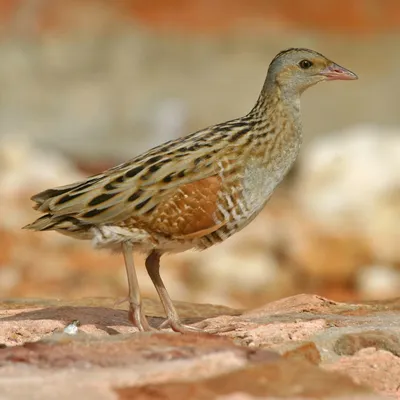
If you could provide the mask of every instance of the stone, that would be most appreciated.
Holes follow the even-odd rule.
[[[125,303],[113,309],[114,299],[94,298],[67,301],[47,299],[7,299],[0,304],[0,398],[11,400],[23,398],[52,399],[56,395],[61,400],[85,395],[85,399],[148,399],[152,398],[242,400],[262,398],[298,400],[307,398],[342,399],[350,400],[396,398],[399,383],[396,377],[400,375],[399,339],[400,323],[400,299],[359,303],[338,302],[315,295],[304,294],[281,299],[252,310],[237,310],[214,305],[176,303],[184,321],[217,333],[180,335],[167,330],[161,332],[139,333],[128,321]],[[158,303],[145,299],[145,309],[151,325],[156,328],[164,321],[163,310]],[[79,328],[75,335],[64,334],[64,328],[72,323]]]
[[[352,396],[363,396],[367,399],[372,393],[367,389],[354,383],[350,378],[337,374],[328,374],[322,370],[303,362],[291,360],[283,360],[272,363],[252,366],[215,377],[193,382],[174,382],[156,385],[148,385],[132,388],[121,388],[116,390],[120,400],[134,399],[136,400],[169,399],[184,400],[188,399],[195,400],[211,400],[235,394],[242,393],[248,394],[252,398],[287,398],[292,399],[297,398],[318,399],[322,398],[331,399],[346,396],[353,398]]]
[[[387,351],[381,350],[377,350],[373,348],[365,348],[356,353],[352,356],[344,356],[335,362],[324,367],[326,370],[344,373],[351,377],[354,382],[363,384],[372,388],[377,392],[394,399],[398,398],[400,386],[400,358]]]
[[[304,360],[309,362],[312,364],[316,365],[320,364],[321,360],[321,356],[319,351],[315,343],[310,341],[311,342],[298,342],[292,346],[293,348],[285,350],[282,354],[284,358],[289,359]]]
[[[373,331],[364,331],[357,333],[346,334],[340,337],[334,345],[334,351],[340,355],[353,355],[364,348],[372,348],[384,350],[390,352],[395,356],[400,357],[400,333],[392,333],[380,330],[375,330]]]

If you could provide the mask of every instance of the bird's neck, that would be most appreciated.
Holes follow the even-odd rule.
[[[255,106],[251,111],[249,115],[253,122],[253,153],[263,153],[261,164],[279,172],[279,180],[285,175],[297,156],[302,140],[302,126],[300,112],[300,94],[284,90],[278,85],[274,85],[263,89]]]
[[[280,85],[275,81],[267,79],[262,90],[255,106],[252,111],[262,115],[273,113],[279,109],[284,110],[290,114],[294,115],[300,112],[300,94],[297,89],[292,86],[286,85]]]
[[[286,122],[286,125],[291,125],[295,127],[301,127],[300,108],[300,93],[296,92],[290,87],[282,87],[275,82],[271,84],[267,81],[264,86],[258,99],[254,107],[250,113],[257,122],[264,123],[275,128],[277,134],[282,130],[277,125]],[[298,132],[293,132],[293,134],[297,134]],[[301,128],[299,132],[301,133]]]

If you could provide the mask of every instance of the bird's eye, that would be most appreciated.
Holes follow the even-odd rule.
[[[311,61],[305,59],[301,61],[300,61],[299,65],[302,69],[306,69],[310,68],[313,64]]]

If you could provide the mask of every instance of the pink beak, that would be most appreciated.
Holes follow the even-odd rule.
[[[325,76],[327,80],[354,80],[358,79],[357,75],[343,67],[340,66],[334,63],[331,63],[331,64],[319,73],[319,75]]]

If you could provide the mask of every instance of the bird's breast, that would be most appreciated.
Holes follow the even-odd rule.
[[[294,163],[298,155],[301,143],[301,138],[297,138],[293,137],[280,145],[278,149],[274,149],[268,148],[265,152],[264,157],[251,157],[248,161],[244,170],[243,183],[243,195],[247,208],[252,212],[257,212],[261,210],[272,194],[275,189],[282,181]]]

